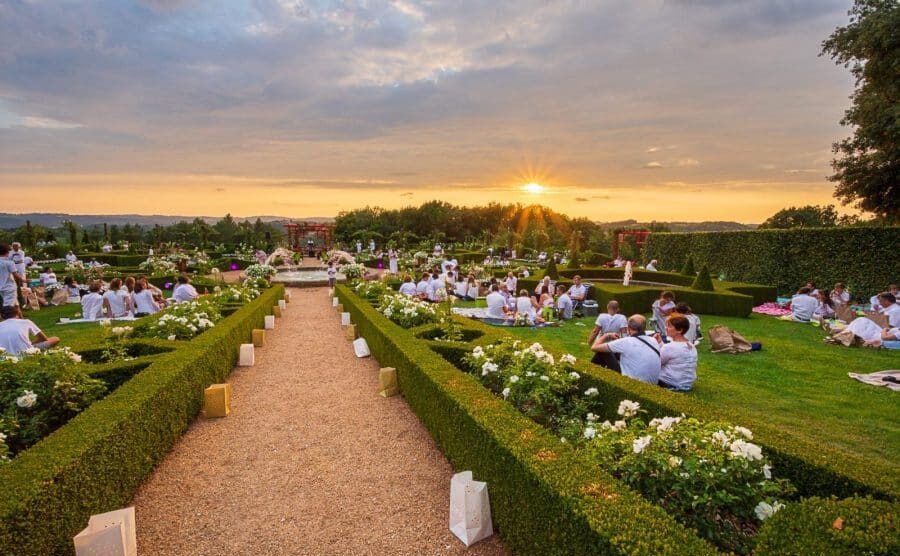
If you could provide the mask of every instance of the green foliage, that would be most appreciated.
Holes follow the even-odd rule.
[[[839,217],[833,205],[824,206],[812,205],[786,208],[779,211],[760,225],[761,229],[813,228],[830,227],[837,226]]]
[[[544,275],[551,278],[551,280],[559,280],[559,271],[557,270],[557,266],[555,260],[551,257],[547,265],[545,270]]]
[[[704,264],[691,286],[692,289],[700,291],[714,291],[714,287],[712,279],[711,279],[708,266]]]
[[[567,264],[567,269],[581,269],[581,264],[580,255],[578,251],[574,250],[571,254],[571,256]]]
[[[11,464],[0,467],[0,523],[0,554],[14,553],[22,556],[71,553],[73,536],[84,527],[90,515],[127,505],[137,489],[171,448],[200,409],[202,390],[210,384],[222,382],[237,361],[238,347],[250,338],[252,329],[262,327],[264,317],[284,292],[282,285],[266,290],[255,302],[241,308],[210,331],[189,342],[176,342],[178,349],[152,357],[152,363],[102,400],[98,401],[41,442],[22,453]],[[134,369],[139,369],[141,361],[127,362]]]
[[[811,498],[789,505],[766,522],[759,534],[756,552],[759,556],[813,556],[817,555],[848,556],[866,555],[877,556],[888,556],[900,553],[900,503],[855,497],[842,500],[833,499]]]
[[[683,275],[692,277],[696,275],[696,272],[694,264],[693,256],[689,254],[682,269],[680,273]]]
[[[850,11],[850,24],[838,28],[823,44],[823,54],[829,54],[837,64],[848,66],[856,81],[851,107],[846,111],[841,124],[853,128],[853,136],[833,145],[833,150],[839,156],[831,163],[835,172],[829,179],[837,183],[835,195],[846,204],[853,203],[862,210],[874,213],[889,222],[900,223],[900,111],[896,108],[900,100],[900,82],[897,65],[900,58],[900,42],[896,33],[900,25],[900,4],[895,0],[856,0]]]
[[[896,251],[896,246],[900,244],[900,227],[841,228],[768,230],[735,232],[652,234],[645,248],[646,256],[658,259],[663,268],[674,268],[689,255],[693,256],[696,264],[707,265],[712,273],[726,273],[730,280],[774,285],[779,293],[793,293],[801,285],[810,280],[827,287],[839,281],[847,283],[852,296],[861,301],[885,289],[888,284],[897,281]]]

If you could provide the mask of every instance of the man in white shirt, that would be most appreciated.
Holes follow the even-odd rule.
[[[70,251],[66,254],[65,259],[68,265],[69,264],[74,264],[78,259],[76,255],[71,251]]]
[[[624,376],[656,385],[661,371],[660,353],[658,344],[654,338],[645,335],[646,319],[641,315],[634,315],[628,319],[627,337],[618,338],[618,334],[606,334],[597,339],[591,349],[597,354],[592,361],[608,368],[621,372]],[[618,355],[618,361],[615,356]]]
[[[558,298],[556,302],[560,317],[565,320],[571,319],[573,315],[574,304],[570,296],[567,292],[563,292]]]
[[[95,320],[103,317],[103,296],[100,294],[101,286],[99,282],[93,282],[89,288],[89,293],[81,298],[82,312],[83,319],[88,320]]]
[[[896,296],[890,292],[884,292],[878,295],[878,299],[881,309],[881,313],[888,318],[889,326],[891,328],[900,327],[900,305],[898,305]]]
[[[10,247],[5,244],[0,244],[0,296],[2,296],[2,305],[7,306],[18,307],[18,295],[17,286],[23,284],[23,279],[19,274],[16,265],[10,258]]]
[[[15,241],[11,246],[11,250],[9,254],[10,260],[15,264],[17,272],[24,281],[26,278],[26,274],[25,253],[21,248],[21,244]]]
[[[808,323],[818,306],[818,300],[810,295],[810,288],[803,286],[791,300],[791,305],[792,319],[795,321]]]
[[[507,274],[505,283],[508,291],[514,294],[517,290],[517,279],[512,271]]]
[[[48,337],[30,320],[22,318],[16,307],[4,306],[0,311],[0,316],[4,319],[0,324],[0,348],[4,349],[6,355],[17,356],[32,348],[37,348],[43,351],[48,349],[59,343],[59,337]],[[31,340],[32,335],[37,343]]]
[[[626,333],[627,329],[627,321],[624,315],[619,314],[619,303],[615,300],[610,300],[607,305],[607,312],[599,315],[595,322],[595,326],[589,337],[588,344],[592,345],[598,336],[612,333],[622,335]]]
[[[495,318],[505,318],[507,310],[506,298],[499,292],[499,286],[496,284],[492,284],[490,293],[487,295],[486,299],[488,311],[487,312],[488,317]]]
[[[192,301],[198,298],[199,294],[189,280],[188,275],[182,274],[177,278],[177,283],[173,290],[172,298],[178,303]]]
[[[568,295],[572,301],[575,307],[580,307],[586,297],[587,289],[581,282],[581,277],[577,274],[573,279],[573,285],[568,290]]]

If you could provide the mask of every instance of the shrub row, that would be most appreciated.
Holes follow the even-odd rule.
[[[652,233],[643,253],[645,260],[656,258],[663,269],[680,269],[691,254],[698,269],[706,263],[712,273],[724,273],[727,279],[772,284],[783,294],[790,294],[811,279],[821,287],[831,287],[837,280],[847,283],[852,294],[859,300],[864,300],[900,279],[900,268],[896,254],[896,246],[900,244],[900,227],[878,228],[836,228],[679,233]]]
[[[406,330],[389,321],[367,303],[344,286],[338,286],[337,294],[382,366],[396,367],[401,389],[406,400],[456,469],[471,469],[476,478],[489,483],[494,524],[502,533],[505,544],[515,553],[544,554],[714,554],[716,550],[691,531],[678,524],[660,508],[649,503],[587,460],[584,454],[576,451],[485,389],[474,377],[462,372],[430,348],[428,341],[416,339],[416,334],[428,330]],[[448,346],[439,342],[431,342],[436,346]]]
[[[89,253],[79,254],[79,259],[86,264],[92,260],[97,260],[98,262],[108,264],[112,266],[129,267],[136,267],[147,260],[148,255],[144,254]]]
[[[200,408],[203,389],[210,384],[220,382],[229,374],[236,360],[239,344],[247,341],[253,328],[261,327],[263,318],[283,295],[283,286],[276,286],[263,292],[261,296],[192,341],[172,344],[178,347],[170,353],[154,355],[151,363],[141,371],[141,361],[111,365],[97,371],[127,381],[104,399],[94,404],[77,417],[0,469],[0,554],[35,555],[72,553],[72,537],[85,526],[90,515],[122,507],[130,501],[135,491],[185,430]],[[136,374],[128,381],[129,369]]]

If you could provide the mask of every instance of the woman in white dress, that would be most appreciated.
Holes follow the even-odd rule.
[[[135,316],[140,317],[153,314],[159,311],[159,306],[154,299],[152,291],[145,288],[142,281],[137,281],[135,285],[132,297],[134,305]]]
[[[474,300],[478,298],[479,292],[478,284],[474,276],[470,276],[468,280],[466,297],[470,300]]]
[[[131,296],[122,287],[122,280],[119,278],[115,278],[110,281],[108,290],[103,295],[104,314],[109,318],[118,318],[130,316],[132,310],[131,301]]]
[[[542,318],[536,314],[539,307],[527,290],[523,289],[519,291],[519,296],[516,301],[516,310],[517,314],[525,314],[529,323],[536,324],[544,322]]]
[[[391,248],[388,255],[389,257],[389,272],[394,275],[398,274],[398,255],[396,251],[392,248]]]

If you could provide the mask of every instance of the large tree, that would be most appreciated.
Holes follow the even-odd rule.
[[[839,224],[839,218],[834,205],[823,206],[811,205],[800,207],[792,207],[780,210],[760,225],[760,228],[774,228],[779,229],[788,228],[833,227]]]
[[[900,222],[900,30],[900,0],[856,0],[850,11],[850,24],[837,28],[831,36],[823,42],[823,54],[829,54],[835,62],[849,68],[856,80],[851,106],[846,112],[840,124],[853,127],[853,135],[834,145],[834,152],[838,155],[832,162],[834,173],[829,179],[837,183],[834,195],[845,204],[853,204],[859,209],[873,213],[891,223]]]

